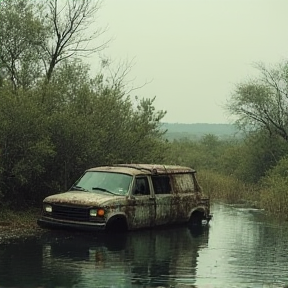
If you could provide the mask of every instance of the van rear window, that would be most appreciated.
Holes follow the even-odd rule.
[[[190,193],[195,191],[193,177],[191,173],[188,173],[184,174],[174,174],[173,176],[173,180],[174,188],[176,193]]]

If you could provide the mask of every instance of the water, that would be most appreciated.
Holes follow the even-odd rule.
[[[190,287],[194,288],[235,287],[265,287],[269,288],[284,287],[288,282],[288,223],[274,222],[258,210],[238,208],[232,206],[220,204],[213,204],[212,209],[214,216],[209,227],[193,232],[185,227],[134,232],[110,236],[84,233],[75,233],[60,231],[48,231],[38,237],[16,240],[8,244],[0,244],[0,287],[36,287],[40,288],[60,287],[171,287],[183,288]]]

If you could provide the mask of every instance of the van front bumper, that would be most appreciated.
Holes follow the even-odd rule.
[[[59,229],[71,229],[75,230],[92,231],[101,231],[105,230],[106,224],[107,223],[101,223],[85,222],[81,222],[64,220],[56,219],[48,217],[43,216],[37,220],[37,224],[42,228]]]

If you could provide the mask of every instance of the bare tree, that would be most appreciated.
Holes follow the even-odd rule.
[[[70,57],[82,56],[87,56],[92,54],[105,48],[109,41],[103,43],[95,46],[91,46],[90,43],[104,33],[107,29],[97,28],[92,31],[93,32],[88,31],[88,27],[91,27],[95,20],[95,16],[101,5],[101,1],[89,0],[66,0],[64,4],[60,5],[58,0],[51,0],[49,3],[49,12],[47,15],[47,19],[50,23],[52,35],[52,39],[48,39],[42,46],[46,54],[43,60],[46,70],[46,76],[48,83],[50,80],[55,66],[61,61]]]
[[[230,113],[238,118],[236,124],[242,128],[255,129],[264,129],[269,132],[270,135],[278,135],[287,141],[288,141],[288,62],[287,62],[270,69],[262,64],[257,64],[256,67],[260,72],[260,76],[256,79],[243,83],[238,84],[234,93],[228,103],[226,107]]]
[[[46,83],[50,82],[54,70],[58,63],[68,58],[75,58],[88,56],[105,48],[110,41],[103,41],[100,44],[100,37],[107,29],[96,25],[96,16],[101,6],[101,0],[48,0],[37,1],[29,0],[9,0],[0,10],[0,67],[1,71],[0,80],[0,85],[5,79],[10,82],[15,90],[20,87],[25,88],[31,87],[35,82],[44,77],[46,79]],[[97,37],[98,44],[94,44]]]

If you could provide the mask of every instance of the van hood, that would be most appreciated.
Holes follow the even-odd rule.
[[[62,193],[49,196],[45,198],[43,202],[45,203],[58,204],[74,205],[87,206],[104,206],[108,201],[110,206],[116,203],[119,203],[120,200],[126,199],[126,196],[118,195],[120,196],[107,194],[104,192],[99,193],[95,192],[84,192],[74,191],[70,191],[68,192]]]

